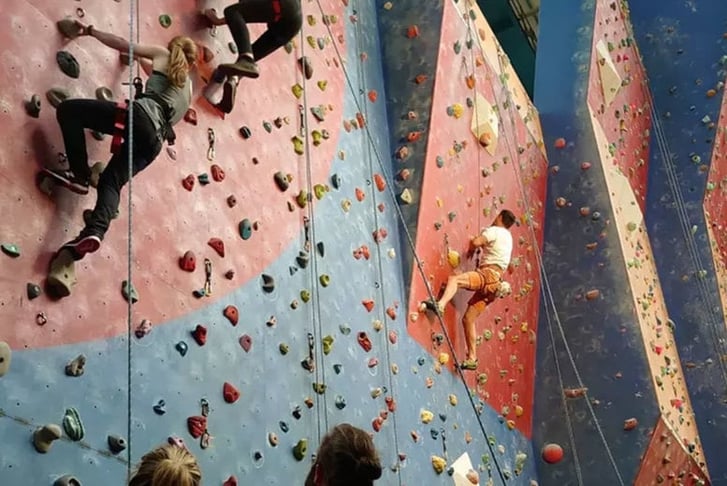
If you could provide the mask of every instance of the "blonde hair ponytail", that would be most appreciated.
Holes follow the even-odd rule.
[[[199,486],[201,482],[201,472],[196,460],[190,452],[180,447],[171,445],[164,445],[153,450],[144,455],[133,477],[129,482],[129,486]]]
[[[183,36],[177,36],[172,39],[168,46],[170,53],[169,66],[168,64],[167,75],[172,85],[178,88],[183,88],[187,80],[189,70],[197,57],[197,45],[189,37]]]

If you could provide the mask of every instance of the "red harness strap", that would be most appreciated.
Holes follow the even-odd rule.
[[[118,153],[123,143],[128,105],[128,101],[116,103],[116,113],[114,123],[114,131],[111,146],[111,153],[116,154]]]
[[[281,20],[282,18],[282,9],[281,5],[280,0],[272,0],[272,6],[274,14],[274,17],[273,22],[277,22]]]

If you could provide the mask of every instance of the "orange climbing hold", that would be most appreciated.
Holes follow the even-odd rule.
[[[469,89],[474,89],[476,83],[475,82],[475,77],[472,73],[471,75],[466,76],[465,81],[468,88]]]
[[[427,76],[423,74],[420,74],[415,77],[415,83],[418,84],[422,84],[427,81],[428,77]]]
[[[386,186],[386,182],[382,175],[378,173],[374,174],[374,181],[378,191],[381,192],[385,191]]]
[[[224,317],[228,319],[230,323],[234,326],[238,325],[239,317],[239,312],[237,308],[233,305],[228,305],[223,312]]]
[[[413,131],[408,133],[407,137],[407,141],[410,142],[414,142],[419,140],[421,136],[422,132],[420,131]]]
[[[356,199],[360,202],[362,202],[365,198],[365,194],[363,190],[359,188],[356,188],[355,191]]]
[[[378,94],[376,90],[370,90],[368,93],[368,97],[371,102],[376,102],[377,100]]]
[[[566,147],[566,140],[563,138],[557,138],[554,143],[554,147],[557,149],[562,149]]]
[[[369,299],[367,299],[362,301],[362,305],[365,307],[368,312],[370,312],[373,310],[374,306],[375,305],[373,300]]]
[[[586,300],[592,301],[593,300],[597,299],[600,295],[600,291],[597,289],[593,289],[586,292],[585,296]]]
[[[408,27],[407,32],[407,36],[410,40],[419,36],[419,31],[418,26],[414,25],[412,25]]]

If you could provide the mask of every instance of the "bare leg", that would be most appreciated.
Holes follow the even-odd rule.
[[[462,321],[465,335],[466,355],[466,360],[474,361],[477,357],[476,352],[476,325],[475,327],[476,320],[485,308],[484,302],[473,305],[469,305],[463,317]]]
[[[449,278],[443,294],[438,303],[438,307],[442,310],[445,309],[446,305],[453,299],[459,289],[466,287],[469,283],[469,277],[465,274],[463,274],[450,276]]]

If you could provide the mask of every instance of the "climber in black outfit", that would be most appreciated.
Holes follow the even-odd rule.
[[[128,111],[121,109],[114,102],[92,99],[68,99],[59,104],[56,114],[62,133],[70,170],[45,169],[44,172],[66,188],[79,194],[88,194],[91,175],[85,141],[85,128],[112,135],[116,132],[115,123],[119,117],[125,119],[122,143],[98,179],[96,204],[79,236],[63,245],[61,249],[69,250],[76,260],[80,260],[85,254],[97,251],[111,221],[118,210],[121,188],[128,182],[129,174],[128,164],[129,148]],[[151,61],[153,70],[147,82],[144,92],[133,101],[133,176],[153,162],[160,152],[164,141],[173,142],[174,133],[172,127],[182,119],[192,100],[192,86],[190,72],[197,60],[197,46],[189,37],[177,36],[171,40],[167,46],[134,44],[134,53],[139,57]],[[130,42],[117,36],[77,22],[80,35],[94,37],[105,45],[122,53],[129,51]]]
[[[300,0],[241,0],[237,3],[224,8],[224,18],[218,17],[214,9],[207,9],[202,13],[212,25],[218,26],[227,24],[237,48],[239,58],[233,63],[221,64],[215,71],[205,92],[205,97],[222,111],[227,113],[231,112],[234,102],[236,87],[240,77],[258,78],[259,74],[258,62],[289,42],[302,28],[302,14]],[[268,29],[252,44],[247,23],[267,23]],[[225,79],[227,77],[221,102],[215,103],[212,99]]]

